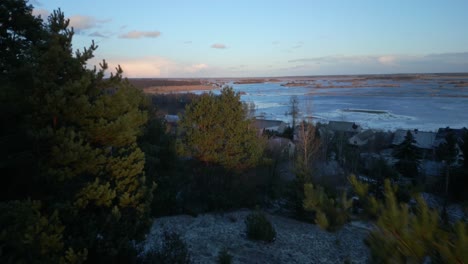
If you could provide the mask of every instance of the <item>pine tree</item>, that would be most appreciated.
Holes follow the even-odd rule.
[[[235,92],[231,87],[225,87],[221,90],[221,94],[217,96],[212,93],[202,95],[200,99],[187,106],[185,113],[181,118],[180,127],[183,134],[184,132],[182,144],[187,154],[207,164],[220,165],[228,169],[241,170],[255,166],[260,160],[263,150],[261,142],[257,136],[255,131],[251,126],[251,122],[247,117],[246,109],[240,100],[240,94]]]
[[[468,228],[466,223],[456,223],[452,229],[447,230],[441,227],[439,220],[439,212],[429,208],[424,200],[421,196],[416,196],[416,205],[412,207],[405,203],[399,204],[396,198],[397,187],[391,185],[389,179],[385,180],[385,201],[378,201],[366,191],[368,186],[357,181],[355,177],[351,177],[350,180],[354,188],[360,199],[367,203],[372,200],[376,207],[378,217],[373,230],[367,240],[374,262],[379,263],[422,263],[429,257],[431,261],[445,263],[468,263],[468,257],[466,251],[468,236]]]
[[[24,136],[24,140],[31,143],[25,150],[32,158],[36,169],[21,182],[26,187],[14,185],[8,179],[6,188],[21,189],[19,199],[30,197],[41,202],[42,207],[34,207],[39,213],[53,217],[56,226],[58,243],[63,244],[55,253],[64,261],[81,261],[86,254],[90,261],[104,260],[109,261],[131,249],[130,240],[139,238],[148,223],[149,207],[153,185],[146,181],[144,173],[144,153],[137,147],[137,139],[147,119],[147,101],[141,92],[122,79],[122,70],[118,67],[115,74],[111,73],[110,78],[105,78],[107,66],[104,60],[99,70],[86,68],[86,64],[97,47],[93,44],[82,51],[73,52],[72,47],[73,30],[69,30],[69,22],[60,10],[54,12],[44,24],[31,23],[26,26],[29,31],[37,33],[38,39],[18,50],[10,49],[17,54],[3,64],[13,66],[10,70],[2,72],[2,79],[7,79],[6,88],[22,86],[13,74],[20,71],[30,77],[26,80],[28,89],[22,94],[27,112],[22,109],[16,112],[21,122],[12,129]],[[24,13],[13,15],[34,21],[31,10],[24,1],[16,1],[24,6],[10,11]],[[6,159],[7,174],[2,176],[13,179],[22,168]],[[23,31],[13,28],[8,30],[7,38]],[[17,230],[21,235],[31,233],[27,230]],[[15,97],[5,96],[6,102]],[[2,1],[0,10],[4,11],[5,7]],[[14,225],[14,221],[7,221],[7,225]],[[28,68],[20,68],[29,63]]]
[[[31,150],[31,141],[27,136],[27,131],[23,128],[27,122],[26,115],[33,111],[27,99],[31,94],[33,73],[38,61],[34,47],[40,42],[44,33],[41,27],[42,20],[32,16],[32,6],[23,0],[5,0],[0,2],[0,173],[2,177],[0,188],[0,199],[21,199],[25,193],[32,192],[28,188],[29,177],[35,173],[36,163]]]
[[[393,155],[398,160],[395,165],[397,169],[403,176],[413,178],[417,177],[419,169],[420,164],[421,154],[419,148],[415,145],[416,141],[410,131],[407,131],[405,138],[402,143],[395,148]]]
[[[445,195],[447,199],[449,195],[449,183],[451,182],[450,177],[451,172],[452,168],[456,166],[459,150],[457,146],[457,139],[453,131],[449,131],[445,137],[445,142],[442,143],[437,147],[436,152],[438,159],[442,161],[445,165]]]
[[[344,191],[339,199],[333,199],[326,194],[324,188],[320,186],[315,187],[311,184],[304,184],[304,196],[303,205],[305,210],[315,212],[315,221],[321,228],[333,231],[345,224],[349,219],[349,210],[352,205],[352,200],[348,199]]]
[[[463,154],[464,159],[463,160],[463,168],[467,170],[468,170],[468,132],[466,129],[463,135],[463,143],[461,147],[461,150]]]

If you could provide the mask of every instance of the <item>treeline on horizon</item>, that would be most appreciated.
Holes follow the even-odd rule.
[[[177,86],[196,85],[200,85],[202,84],[201,80],[174,80],[170,79],[148,78],[130,78],[129,81],[132,85],[138,88],[145,88],[157,86]]]

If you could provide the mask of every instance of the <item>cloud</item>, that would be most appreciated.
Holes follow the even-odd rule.
[[[208,68],[208,65],[203,63],[199,63],[201,64],[196,64],[185,67],[184,70],[189,73],[195,73],[203,70]]]
[[[366,63],[372,61],[376,61],[376,59],[371,56],[350,56],[338,55],[335,55],[331,56],[327,56],[308,58],[303,58],[290,60],[287,62],[293,63],[297,63],[297,62],[301,63],[310,62],[318,64],[325,64],[346,63],[355,63],[357,64],[362,63]]]
[[[96,31],[93,31],[95,32],[89,34],[88,36],[94,37],[107,38],[108,38],[108,36],[100,32]]]
[[[182,43],[187,44],[192,44],[192,41],[185,41]]]
[[[449,72],[468,72],[468,52],[460,52],[458,53],[448,53],[417,55],[408,55],[402,54],[378,55],[346,56],[340,55],[317,57],[293,59],[288,61],[290,63],[310,66],[315,65],[320,66],[313,74],[368,74],[391,73],[420,73]]]
[[[50,14],[51,13],[47,10],[42,8],[34,8],[32,12],[33,15],[37,17],[41,16],[42,19],[46,19]]]
[[[34,6],[42,6],[42,3],[40,1],[36,0],[30,0],[30,3]]]
[[[80,33],[86,30],[100,26],[100,24],[105,23],[111,21],[109,20],[99,20],[93,17],[89,16],[78,15],[74,15],[69,18],[70,20],[70,26],[76,31],[74,32]]]
[[[292,49],[297,49],[302,47],[303,46],[303,42],[301,41],[299,42],[297,42],[296,45],[293,46]]]
[[[135,78],[167,77],[200,77],[209,76],[211,68],[208,64],[202,63],[197,63],[193,64],[187,63],[180,63],[167,58],[156,56],[151,57],[137,58],[118,58],[106,59],[106,61],[109,65],[109,69],[115,69],[116,66],[120,65],[124,72],[124,77]],[[90,66],[98,65],[101,61],[97,58],[93,58],[90,62]]]
[[[213,45],[212,43],[211,48],[220,49],[225,49],[227,48],[225,44],[217,43],[214,44]]]
[[[156,38],[160,36],[161,34],[161,32],[157,31],[138,31],[134,30],[126,33],[119,36],[121,38],[130,39],[149,38]]]
[[[397,58],[395,56],[387,55],[388,56],[384,56],[378,57],[377,61],[378,60],[381,64],[388,65],[395,65],[396,63]]]

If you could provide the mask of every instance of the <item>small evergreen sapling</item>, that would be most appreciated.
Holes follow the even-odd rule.
[[[248,215],[245,221],[247,232],[247,237],[252,240],[259,240],[264,241],[269,243],[274,242],[276,236],[276,232],[273,226],[269,220],[268,220],[263,212],[258,211],[252,213]]]

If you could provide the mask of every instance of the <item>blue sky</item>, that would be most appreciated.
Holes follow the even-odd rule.
[[[43,17],[59,7],[71,21],[76,33],[74,39],[74,49],[83,48],[94,40],[99,46],[91,65],[105,58],[112,67],[120,63],[127,77],[234,77],[396,73],[445,72],[468,72],[468,1],[464,0],[366,1],[362,0],[350,1],[248,0],[225,1],[183,0],[162,1],[152,0],[91,0],[72,1],[68,0],[35,0],[30,2],[35,6],[34,13]]]

